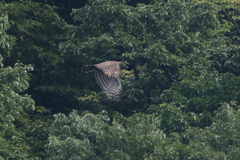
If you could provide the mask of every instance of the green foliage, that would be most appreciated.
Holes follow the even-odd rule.
[[[36,106],[36,109],[33,111],[29,111],[29,118],[26,124],[23,126],[21,127],[24,129],[25,137],[26,144],[29,146],[29,155],[31,155],[33,157],[37,157],[40,159],[46,159],[46,152],[44,152],[44,145],[46,144],[48,136],[49,130],[49,126],[51,126],[52,122],[52,115],[48,112],[50,112],[50,110],[40,106]]]
[[[50,159],[200,159],[239,159],[239,117],[239,111],[233,110],[234,102],[231,104],[224,103],[215,113],[215,122],[208,127],[201,129],[194,127],[188,129],[182,134],[172,132],[168,138],[159,128],[161,124],[166,122],[162,118],[153,114],[147,114],[139,113],[127,118],[119,114],[115,115],[112,122],[109,121],[110,119],[105,111],[95,115],[90,113],[86,113],[81,116],[75,111],[71,112],[68,117],[63,114],[54,115],[55,118],[53,127],[52,127],[48,143],[45,147]]]
[[[0,69],[0,77],[1,85],[0,94],[1,98],[0,105],[0,131],[1,129],[0,138],[0,154],[3,158],[18,159],[23,159],[29,157],[28,152],[28,147],[26,144],[24,137],[24,133],[21,129],[17,129],[15,123],[25,123],[25,117],[21,114],[25,114],[24,110],[34,110],[34,101],[27,95],[21,95],[20,93],[27,89],[28,85],[29,76],[28,76],[26,71],[32,68],[28,66],[23,66],[16,64],[14,68],[8,67]]]
[[[119,114],[118,113],[111,123],[110,119],[107,115],[106,110],[96,115],[90,113],[86,113],[82,116],[79,116],[75,110],[67,117],[63,114],[58,114],[54,116],[55,118],[54,125],[50,132],[49,143],[45,146],[48,154],[50,155],[50,159],[67,159],[71,158],[76,159],[139,159],[149,156],[146,152],[151,152],[156,145],[160,145],[166,137],[158,128],[160,122],[158,117],[153,115],[137,114],[133,115],[132,117],[126,118]]]
[[[152,113],[153,113],[157,114],[161,116],[161,122],[160,129],[169,135],[170,133],[175,132],[181,133],[182,132],[186,130],[191,125],[195,125],[199,123],[199,119],[198,115],[193,112],[192,113],[190,112],[186,114],[187,113],[182,112],[182,108],[174,106],[164,103],[165,104],[157,105],[152,105],[150,109],[148,110]]]
[[[89,0],[85,6],[86,1],[62,1],[24,0],[0,2],[0,66],[1,95],[0,108],[0,159],[49,159],[169,159],[239,159],[239,112],[235,104],[240,102],[239,91],[240,61],[239,32],[239,5],[235,3],[227,3],[194,0],[185,2],[177,0],[162,1],[156,0],[149,1],[135,0]],[[99,63],[108,60],[124,61],[129,69],[123,71],[122,83],[124,87],[124,96],[122,101],[117,103],[109,102],[105,95],[97,84],[93,74],[85,74],[81,72],[82,65]],[[52,122],[51,113],[59,113],[54,115],[56,121]],[[73,7],[72,17],[74,22],[68,17]],[[32,111],[34,104],[33,98],[36,102],[36,110]],[[32,94],[32,99],[25,93]],[[75,108],[80,112],[70,111]],[[65,23],[69,21],[72,25]]]
[[[8,14],[10,20],[15,24],[10,27],[8,32],[12,34],[16,37],[16,43],[11,49],[11,57],[4,59],[4,64],[12,66],[17,62],[20,62],[24,64],[32,64],[35,70],[31,72],[31,75],[30,87],[27,92],[32,95],[37,105],[41,105],[52,109],[61,110],[66,103],[62,100],[71,99],[69,103],[77,103],[72,101],[76,87],[72,87],[72,82],[64,77],[68,77],[72,79],[70,75],[74,75],[75,70],[71,69],[72,63],[69,63],[67,57],[64,57],[58,48],[59,43],[66,40],[68,37],[68,27],[65,21],[61,19],[51,6],[45,4],[37,3],[32,1],[24,0],[25,1],[18,2],[14,1],[10,3],[5,3],[5,8],[1,9],[1,14]],[[59,97],[66,96],[63,98]]]
[[[82,59],[83,63],[96,63],[108,60],[125,60],[128,64],[128,70],[133,70],[134,77],[126,77],[123,81],[125,89],[125,98],[122,106],[127,105],[129,110],[140,110],[153,104],[162,103],[164,100],[160,98],[161,93],[171,88],[173,84],[181,78],[181,69],[185,67],[193,69],[192,74],[197,70],[199,76],[204,72],[209,71],[213,71],[213,67],[207,68],[213,62],[206,58],[210,49],[217,53],[219,47],[224,47],[216,43],[217,38],[213,31],[219,28],[219,23],[216,17],[217,11],[216,7],[209,3],[198,3],[194,1],[187,2],[173,1],[155,1],[147,5],[143,4],[139,4],[135,7],[130,6],[121,1],[89,1],[88,4],[81,8],[73,11],[73,17],[76,22],[82,22],[78,25],[72,27],[73,39],[71,40],[73,45],[69,46],[68,43],[60,45],[64,52],[71,50],[73,54],[78,54]],[[91,85],[84,86],[83,95],[89,95],[89,89],[93,82],[88,79],[82,83],[86,83]],[[81,104],[85,106],[88,102]],[[94,88],[97,87],[95,82]],[[199,64],[195,63],[199,60]],[[107,108],[112,108],[112,105]],[[95,98],[99,101],[98,97]]]
[[[130,115],[127,119],[116,115],[112,122],[101,122],[101,126],[107,128],[98,128],[95,135],[97,137],[98,132],[104,132],[107,138],[102,137],[104,141],[96,137],[92,142],[91,138],[75,136],[75,139],[80,140],[79,144],[84,142],[89,153],[83,152],[91,158],[95,156],[100,157],[104,155],[116,155],[115,159],[223,159],[230,156],[227,150],[229,144],[224,146],[225,150],[217,150],[208,144],[203,145],[203,143],[188,136],[192,128],[202,137],[207,130],[205,126],[212,126],[220,117],[214,117],[214,111],[218,109],[222,103],[232,101],[239,101],[238,68],[239,47],[237,43],[229,44],[231,37],[226,37],[226,32],[231,27],[231,23],[222,23],[218,18],[219,9],[215,4],[208,2],[189,1],[185,2],[177,1],[154,1],[148,4],[139,4],[133,7],[122,1],[108,1],[94,0],[81,8],[73,11],[73,19],[79,24],[70,28],[74,38],[60,45],[64,53],[72,53],[72,57],[80,57],[82,64],[96,63],[108,60],[124,60],[132,72],[124,77],[122,81],[125,88],[123,101],[117,104],[108,103],[100,94],[93,94],[92,89],[100,91],[93,77],[85,80],[80,98],[82,108],[87,108],[96,112],[96,107],[110,111],[118,110],[125,115]],[[139,153],[138,142],[133,140],[138,133],[132,135],[128,133],[131,138],[124,139],[126,146],[122,146],[113,133],[115,131],[123,137],[121,132],[115,124],[121,123],[125,131],[136,126],[134,117],[140,118],[142,114],[131,115],[130,110],[143,111],[151,106],[150,112],[161,117],[160,122],[155,127],[166,134],[165,140],[161,139],[162,143],[154,144],[155,148],[147,149]],[[66,149],[67,143],[64,137],[58,140],[59,135],[52,132],[47,146],[48,154],[54,159],[69,155],[67,154],[58,155],[55,151]],[[68,134],[72,135],[73,126],[69,124],[63,123],[61,128],[67,127]],[[131,153],[127,149],[131,142],[135,142],[135,148],[131,148]],[[99,144],[104,150],[93,149],[91,146],[97,147]],[[145,131],[151,130],[147,124],[143,124]],[[107,146],[101,146],[106,140]],[[145,135],[139,128],[140,135]],[[237,152],[237,147],[230,152]],[[147,146],[143,140],[142,145]],[[70,136],[74,142],[74,136]],[[205,142],[210,140],[205,138]],[[66,117],[62,118],[67,121]],[[107,145],[111,146],[110,150]]]
[[[11,47],[15,42],[15,37],[12,36],[6,33],[6,30],[8,30],[13,22],[8,20],[8,15],[4,15],[4,14],[0,16],[0,25],[1,23],[0,28],[0,49],[1,49],[0,51],[2,54],[0,58],[1,62],[0,66],[3,67],[2,60],[4,59],[2,59],[4,55],[9,55],[9,50],[10,52]],[[0,8],[3,8],[2,4],[0,2]]]
[[[239,159],[240,154],[239,153],[239,126],[239,110],[234,110],[235,102],[231,102],[231,104],[225,103],[215,112],[216,121],[209,126],[202,129],[193,128],[189,128],[184,135],[184,137],[190,140],[189,144],[194,150],[193,154],[191,158],[194,159],[209,159],[210,156],[212,160],[213,159]]]
[[[28,76],[27,71],[32,70],[32,67],[19,64],[15,64],[14,68],[8,66],[0,69],[0,85],[1,83],[0,90],[0,128],[1,132],[0,133],[0,158],[13,159],[24,159],[29,157],[28,150],[29,148],[25,141],[24,136],[24,131],[16,127],[18,123],[24,123],[25,117],[21,114],[25,114],[25,110],[34,110],[34,102],[27,93],[26,95],[21,94],[28,88],[29,74]],[[14,37],[7,34],[6,31],[10,26],[10,22],[8,20],[8,16],[4,15],[0,20],[2,21],[0,31],[1,35],[1,50],[7,51],[1,53],[7,53],[15,42]],[[1,57],[4,56],[4,54],[2,54]],[[2,61],[1,64],[3,66]]]
[[[26,72],[34,70],[31,65],[24,65],[20,63],[16,63],[13,68],[9,66],[3,68],[2,58],[6,58],[10,55],[12,48],[16,43],[15,38],[7,33],[11,23],[14,24],[8,20],[8,16],[7,14],[0,18],[2,22],[0,30],[1,35],[1,44],[0,48],[1,52],[1,58],[0,79],[0,100],[0,140],[0,159],[27,159],[31,158],[34,159],[38,156],[43,156],[40,154],[34,154],[33,150],[35,149],[30,142],[30,139],[35,139],[33,143],[37,144],[39,149],[40,145],[37,143],[39,142],[34,136],[34,134],[26,135],[32,131],[29,131],[33,126],[29,120],[29,114],[27,113],[32,113],[35,108],[34,104],[35,104],[34,100],[27,94],[24,93],[29,86],[30,75]],[[43,126],[39,124],[34,126],[34,129],[36,131],[38,127]],[[42,130],[41,132],[45,133],[45,136],[47,136],[46,131]],[[29,151],[29,150],[31,150],[31,155]]]

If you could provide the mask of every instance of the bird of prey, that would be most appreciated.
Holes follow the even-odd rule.
[[[126,68],[126,65],[124,63],[115,61],[107,61],[97,64],[91,65],[87,65],[82,68],[83,72],[87,73],[90,72],[95,71],[95,77],[98,83],[101,88],[105,93],[110,100],[115,101],[119,101],[122,96],[123,88],[122,90],[122,85],[120,79],[122,74],[122,70],[120,69]]]

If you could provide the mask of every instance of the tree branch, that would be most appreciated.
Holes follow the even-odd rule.
[[[223,10],[224,13],[229,19],[231,21],[234,23],[237,29],[237,31],[240,35],[240,31],[237,24],[236,25],[236,21],[230,18],[228,14],[227,14],[225,10]]]

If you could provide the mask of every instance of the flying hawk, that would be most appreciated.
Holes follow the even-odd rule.
[[[122,90],[122,85],[120,79],[122,74],[122,70],[120,69],[126,68],[126,65],[124,63],[115,61],[107,61],[97,64],[91,65],[87,65],[82,68],[83,72],[87,73],[90,72],[95,71],[95,76],[98,83],[101,88],[105,93],[109,99],[115,101],[119,101],[122,96],[123,88]]]

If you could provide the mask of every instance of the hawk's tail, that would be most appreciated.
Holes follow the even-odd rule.
[[[87,66],[83,66],[82,71],[85,73],[87,73],[95,71],[96,67],[93,65],[85,65]]]

